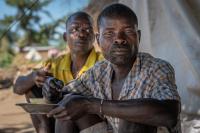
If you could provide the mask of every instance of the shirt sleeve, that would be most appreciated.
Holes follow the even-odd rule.
[[[176,100],[180,101],[180,97],[178,93],[176,84],[175,83],[175,76],[173,67],[168,63],[166,62],[162,62],[157,68],[153,74],[153,76],[154,84],[151,91],[151,98],[157,99],[160,100]]]
[[[78,78],[74,80],[73,80],[67,84],[65,86],[63,89],[63,91],[68,93],[68,92],[72,93],[76,93],[86,96],[93,96],[93,93],[91,87],[91,81],[93,80],[91,80],[93,76],[92,74],[92,70],[90,68],[88,71],[83,74]]]

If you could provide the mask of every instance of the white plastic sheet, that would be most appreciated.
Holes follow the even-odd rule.
[[[179,93],[181,97],[182,101],[182,111],[191,114],[200,114],[200,95],[198,94],[200,91],[200,0],[120,0],[120,2],[132,8],[136,13],[138,17],[139,21],[139,27],[141,30],[142,38],[141,36],[140,51],[141,51],[150,53],[155,56],[166,60],[172,64],[175,69],[176,75],[176,81]]]

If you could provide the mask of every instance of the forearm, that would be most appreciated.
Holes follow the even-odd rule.
[[[14,85],[14,93],[21,95],[22,95],[28,92],[29,90],[30,92],[30,90],[35,84],[33,78],[33,74],[35,73],[30,73],[29,75],[25,76],[19,76],[16,81]]]
[[[107,101],[107,100],[103,102],[102,109],[103,114],[109,116],[116,117],[130,121],[154,126],[162,126],[171,127],[175,125],[177,121],[177,117],[179,112],[179,104],[177,101],[171,100],[165,101],[161,101],[150,99],[134,99],[136,100],[118,101],[112,101],[114,100]],[[91,103],[92,103],[92,108],[88,109],[91,110],[88,112],[92,113],[96,113],[99,114],[100,112],[100,100],[96,99],[93,99]]]

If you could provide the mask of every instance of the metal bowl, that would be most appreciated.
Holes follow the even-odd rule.
[[[31,114],[46,114],[50,112],[50,111],[58,106],[57,104],[41,104],[27,103],[17,103],[16,105],[21,107],[27,112]]]

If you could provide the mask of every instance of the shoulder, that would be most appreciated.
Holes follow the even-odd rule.
[[[107,70],[109,66],[109,62],[105,60],[101,61],[100,61],[96,63],[95,64],[95,65],[88,70],[84,75],[89,75],[96,79],[98,77],[102,75],[103,75],[103,73],[107,72]]]
[[[150,70],[155,71],[153,72],[158,71],[166,72],[170,72],[174,73],[174,70],[171,64],[168,62],[162,59],[153,57],[153,56],[147,53],[139,53],[138,56],[140,60],[141,66],[143,68],[148,68]]]
[[[61,55],[51,61],[55,63],[66,62],[68,60],[68,56],[71,54],[67,53],[62,55]]]
[[[58,58],[50,59],[46,60],[43,64],[45,65],[46,64],[47,65],[49,63],[53,65],[58,65],[63,63],[67,61],[68,60],[67,56],[68,58],[68,53],[66,54],[64,54],[57,57]]]
[[[91,68],[95,71],[100,71],[104,70],[109,66],[109,62],[107,60],[103,60],[98,62]]]

